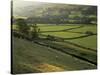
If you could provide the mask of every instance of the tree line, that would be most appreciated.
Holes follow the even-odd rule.
[[[15,34],[13,35],[18,36],[22,35],[24,37],[28,37],[32,39],[37,39],[39,37],[40,27],[39,29],[36,23],[28,25],[27,21],[24,19],[21,18],[17,19],[15,24],[16,24],[17,31],[13,33],[15,33]],[[18,33],[16,33],[16,32],[17,32]]]

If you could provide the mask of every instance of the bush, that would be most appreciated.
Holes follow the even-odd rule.
[[[93,35],[93,32],[89,31],[87,31],[84,33],[91,35]]]

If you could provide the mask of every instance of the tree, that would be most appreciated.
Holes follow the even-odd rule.
[[[40,28],[37,28],[39,27],[35,24],[34,23],[31,27],[31,31],[30,31],[32,39],[37,38],[38,38],[40,30]]]
[[[93,35],[93,32],[89,31],[84,32],[89,35]]]
[[[25,19],[20,18],[16,20],[17,27],[19,31],[20,32],[26,34],[28,34],[29,30],[30,27],[28,26]]]

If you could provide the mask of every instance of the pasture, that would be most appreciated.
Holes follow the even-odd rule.
[[[39,24],[37,25],[40,29],[40,34],[42,34],[38,37],[46,39],[48,35],[61,38],[65,41],[61,41],[55,40],[57,41],[43,40],[37,40],[37,44],[36,42],[32,42],[25,39],[13,37],[13,64],[14,73],[33,73],[47,72],[64,71],[80,70],[89,69],[96,69],[97,57],[97,34],[89,35],[85,32],[90,31],[94,33],[97,33],[96,25],[90,25],[86,27],[86,24],[85,26],[81,25],[62,25],[56,26],[58,25],[43,24]],[[12,28],[14,29],[12,30],[17,30],[17,28],[15,24]]]
[[[45,35],[50,35],[63,38],[70,38],[77,37],[85,35],[85,34],[72,33],[68,32],[63,32],[65,31],[61,32],[62,31],[58,32],[49,32],[41,33]]]
[[[41,34],[46,35],[51,35],[56,37],[60,37],[65,39],[65,41],[69,41],[73,43],[75,43],[79,45],[86,46],[84,47],[95,49],[96,51],[96,49],[97,45],[96,47],[97,43],[97,34],[96,36],[97,32],[97,26],[95,25],[82,25],[84,26],[78,25],[70,25],[66,26],[68,25],[64,26],[65,25],[61,26],[49,26],[51,25],[44,26],[40,25],[42,26],[39,26]],[[85,32],[89,31],[95,34],[96,35],[89,35]]]
[[[95,25],[84,25],[84,27],[72,30],[69,31],[78,32],[83,32],[90,31],[94,33],[97,33],[97,26]]]
[[[96,35],[92,35],[94,36],[91,36],[83,38],[76,39],[70,40],[72,42],[86,47],[91,48],[95,50],[97,50],[97,39]]]
[[[57,31],[64,30],[75,27],[76,28],[81,26],[75,25],[77,26],[73,25],[75,26],[65,25],[67,24],[63,25],[65,24],[61,25],[63,24],[59,25],[52,24],[54,25],[50,24],[52,25],[48,24],[50,25],[46,24],[43,24],[45,25],[41,24],[37,25],[40,27],[41,31],[46,31],[44,32],[49,31]]]

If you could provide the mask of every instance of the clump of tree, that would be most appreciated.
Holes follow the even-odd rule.
[[[47,38],[48,40],[55,41],[55,37],[54,36],[48,35]]]
[[[37,28],[39,27],[35,24],[32,24],[30,28],[30,34],[32,39],[37,38],[39,38],[40,28]]]
[[[85,33],[89,35],[93,35],[94,33],[90,31],[86,31]]]
[[[21,18],[20,18],[16,20],[17,27],[19,32],[26,34],[30,33],[29,32],[30,27],[28,26],[26,20]]]
[[[39,34],[40,30],[37,25],[38,24],[33,23],[35,24],[28,25],[27,20],[23,19],[24,18],[20,18],[16,20],[16,22],[17,28],[19,33],[23,34],[31,39],[35,39],[39,37]]]

